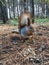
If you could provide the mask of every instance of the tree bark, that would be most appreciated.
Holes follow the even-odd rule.
[[[2,19],[4,24],[7,22],[8,18],[7,12],[6,3],[4,6],[1,2],[1,9]]]
[[[13,0],[13,16],[15,19],[15,8],[14,1],[16,0]]]
[[[34,0],[31,0],[31,4],[32,10],[32,23],[34,23]]]
[[[27,8],[26,7],[26,0],[24,0],[24,10],[25,12]]]

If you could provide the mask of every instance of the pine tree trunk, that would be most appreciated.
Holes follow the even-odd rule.
[[[26,11],[26,0],[24,0],[24,11]]]
[[[32,18],[32,23],[34,23],[34,0],[31,0],[31,4],[32,10],[32,16],[33,20]]]
[[[7,11],[6,4],[2,5],[4,4],[1,4],[1,9],[2,19],[4,24],[7,22],[8,18]]]
[[[15,9],[14,0],[13,1],[13,16],[15,19]]]

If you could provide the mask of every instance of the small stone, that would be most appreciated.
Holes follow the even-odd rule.
[[[41,59],[37,58],[29,58],[29,62],[31,62],[33,64],[41,64]]]

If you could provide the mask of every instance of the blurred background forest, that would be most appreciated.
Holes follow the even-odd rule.
[[[19,16],[23,13],[21,12],[24,12],[24,10],[28,10],[27,11],[32,13],[33,17],[35,22],[48,22],[49,20],[49,0],[0,0],[0,24],[5,23],[7,23],[8,20],[8,23],[13,24],[17,24],[19,19],[18,20]]]

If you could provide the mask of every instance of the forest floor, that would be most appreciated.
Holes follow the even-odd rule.
[[[0,65],[49,65],[49,26],[45,25],[47,26],[43,25],[36,25],[35,23],[34,27],[35,31],[33,33],[32,38],[24,41],[17,39],[16,38],[16,34],[18,33],[13,33],[13,31],[14,31],[18,28],[16,26],[12,26],[5,24],[7,25],[1,25],[0,28]],[[46,22],[45,24],[47,24]]]

